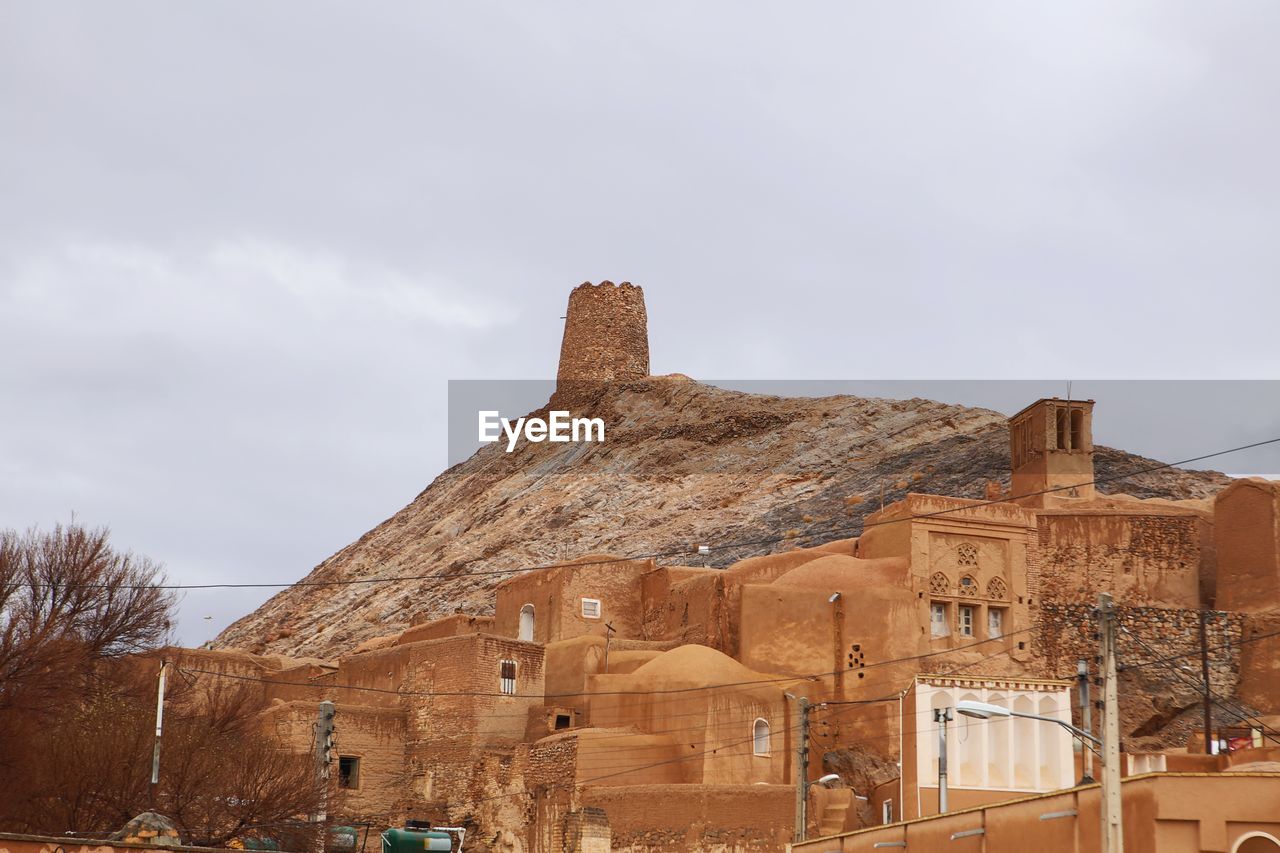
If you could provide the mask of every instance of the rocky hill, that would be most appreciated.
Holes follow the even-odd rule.
[[[511,453],[491,444],[442,474],[406,507],[316,567],[304,581],[325,582],[408,575],[433,575],[427,580],[288,588],[221,633],[214,646],[322,657],[344,653],[366,639],[406,628],[410,617],[490,612],[493,587],[521,568],[603,551],[625,555],[686,553],[663,562],[722,566],[748,556],[857,535],[863,517],[910,491],[981,498],[989,480],[1008,486],[1008,437],[1003,414],[919,399],[904,401],[853,397],[785,398],[732,392],[673,376],[612,383],[576,403],[575,413],[599,415],[608,423],[607,441],[601,444],[524,444]],[[1098,478],[1113,478],[1098,490],[1144,497],[1193,498],[1210,496],[1229,481],[1222,474],[1174,469],[1126,477],[1154,461],[1099,446],[1094,459]],[[693,546],[776,539],[782,541],[713,548],[708,557],[692,555]]]

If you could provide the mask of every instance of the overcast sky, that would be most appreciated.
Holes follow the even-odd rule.
[[[162,560],[176,581],[294,579],[406,503],[444,466],[446,380],[553,376],[567,292],[581,280],[633,280],[647,292],[653,370],[719,378],[1276,378],[1279,374],[1280,52],[1280,5],[1273,2],[1027,3],[332,3],[302,3],[2,3],[0,21],[0,528],[78,519],[113,526],[116,542]],[[189,593],[183,607],[182,640],[198,644],[266,597],[259,593]],[[1204,433],[1190,450],[1217,449],[1225,436]]]

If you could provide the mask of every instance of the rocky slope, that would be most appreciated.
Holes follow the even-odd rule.
[[[409,616],[490,612],[492,588],[517,569],[600,551],[631,555],[689,552],[695,544],[744,543],[784,536],[781,542],[714,547],[709,557],[667,557],[665,562],[721,566],[752,555],[856,535],[863,516],[911,491],[980,498],[990,479],[1008,485],[1007,433],[1003,414],[918,399],[903,401],[852,397],[784,398],[730,392],[676,376],[655,378],[598,390],[588,407],[609,425],[604,444],[525,444],[510,454],[492,444],[442,474],[405,508],[316,567],[304,580],[312,583],[407,575],[432,575],[430,579],[369,584],[295,586],[281,592],[221,633],[214,647],[329,657],[348,651],[363,640],[407,628]],[[1229,481],[1223,474],[1170,469],[1134,476],[1125,474],[1155,463],[1117,450],[1097,448],[1096,476],[1111,479],[1099,491],[1147,497],[1189,498],[1210,496]]]

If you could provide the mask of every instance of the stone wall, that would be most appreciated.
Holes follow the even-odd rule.
[[[1198,611],[1136,606],[1116,606],[1120,629],[1117,634],[1117,661],[1120,671],[1122,713],[1128,707],[1135,710],[1127,715],[1134,724],[1129,733],[1144,734],[1144,729],[1154,729],[1195,703],[1200,683],[1199,615]],[[1034,637],[1045,677],[1074,678],[1077,659],[1089,660],[1092,674],[1098,676],[1098,645],[1096,619],[1090,605],[1041,602],[1039,609],[1039,625]],[[1210,611],[1206,632],[1209,651],[1211,689],[1221,698],[1234,697],[1240,685],[1242,645],[1247,618],[1241,613]],[[1157,706],[1153,700],[1168,698],[1165,694],[1183,696],[1182,705]],[[1171,687],[1154,696],[1149,687],[1162,684]],[[1163,663],[1144,664],[1168,658],[1173,659]],[[1150,712],[1145,722],[1140,715]]]

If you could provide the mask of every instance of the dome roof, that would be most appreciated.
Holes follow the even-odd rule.
[[[772,676],[759,673],[746,667],[733,658],[707,646],[689,644],[664,652],[636,669],[632,674],[635,679],[647,681],[651,687],[694,687],[720,685],[748,682],[767,682]]]
[[[907,558],[897,557],[873,559],[864,559],[842,555],[829,555],[794,568],[774,581],[774,585],[782,587],[801,587],[834,590],[854,584],[865,585],[905,585],[909,564]]]

